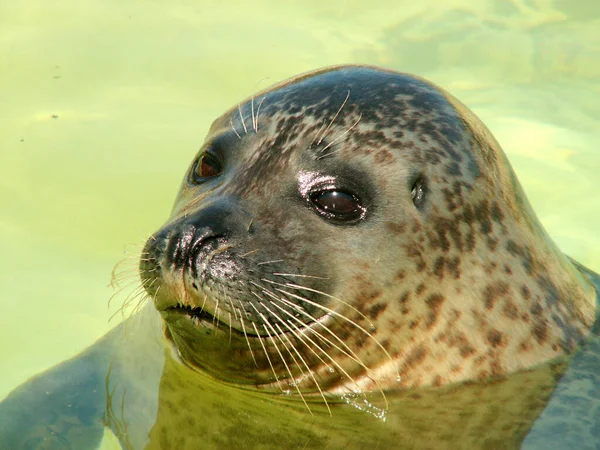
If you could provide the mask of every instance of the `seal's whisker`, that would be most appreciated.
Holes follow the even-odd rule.
[[[279,338],[280,342],[284,343],[263,313],[261,312],[251,303],[251,306],[261,318],[265,326],[264,327],[269,339],[272,343],[282,362],[288,374],[290,379],[303,402],[312,416],[313,414],[304,397],[299,387],[298,383],[294,381],[295,379],[292,373],[275,340],[269,331],[269,327],[273,331],[274,335]],[[295,360],[290,351],[289,353],[293,360]],[[265,307],[262,303],[258,303],[262,306]],[[300,367],[299,368],[302,374],[303,373]]]
[[[255,132],[255,134],[257,133],[257,129],[255,120],[254,105],[254,95],[252,95],[251,100],[251,116],[252,126]]]
[[[144,295],[139,297],[138,302],[130,314],[130,318],[131,317],[137,313],[138,312],[139,312],[142,307],[146,302],[146,301],[149,297],[146,295]]]
[[[361,331],[367,336],[382,350],[389,360],[393,362],[393,359],[389,353],[377,339],[373,335],[373,334],[351,319],[337,312],[318,303],[301,296],[296,295],[290,292],[276,288],[276,290],[310,304],[346,321],[354,326]],[[292,287],[296,287],[300,289],[304,289],[312,292],[316,292],[334,299],[336,298],[327,294],[310,288],[288,284]],[[362,317],[369,322],[370,326],[374,328],[374,325],[367,319],[365,315],[358,310],[347,303],[337,299],[348,306]],[[399,377],[399,372],[395,373]],[[267,279],[262,281],[268,281]]]
[[[251,356],[254,362],[256,367],[259,367],[254,355],[254,353],[248,337],[247,334],[245,327],[244,320],[240,311],[240,321],[242,328],[243,333],[249,349],[250,351]]]
[[[200,313],[203,312],[205,307],[208,295],[206,293],[204,296],[203,302],[200,309]]]
[[[245,134],[249,133],[248,132],[247,127],[246,127],[240,104],[238,104],[238,109],[240,118]]]
[[[131,281],[129,280],[135,279],[139,280],[139,269],[131,269],[126,271],[121,271],[113,277],[112,277],[110,282],[108,286],[113,289],[120,289],[121,285],[126,282]]]
[[[256,264],[258,266],[268,264],[277,263],[281,263],[285,261],[283,260],[279,259],[281,260],[273,260],[261,262]]]
[[[126,315],[126,311],[130,306],[135,299],[139,299],[137,305],[144,304],[148,297],[146,290],[143,284],[138,282],[136,283],[132,283],[129,285],[122,288],[117,292],[110,297],[108,306],[110,309],[110,304],[113,299],[125,289],[129,287],[134,284],[138,284],[126,297],[117,311],[110,316],[109,321],[110,323],[116,315],[120,313],[122,318],[125,319],[127,314]],[[129,317],[131,317],[138,309],[138,305],[130,312]],[[156,279],[149,285],[151,287]]]
[[[257,109],[255,127],[255,131],[258,132],[258,122],[260,110],[262,105],[266,98],[266,96],[264,96],[261,100],[259,104]]]
[[[293,324],[288,319],[287,323],[295,330],[295,334],[297,337],[324,365],[332,370],[330,365],[325,362],[312,347],[305,342],[304,339],[308,340],[316,348],[330,361],[332,365],[336,367],[342,375],[348,379],[350,383],[356,386],[356,389],[351,389],[344,384],[343,386],[351,392],[358,393],[367,401],[367,396],[353,376],[345,369],[317,343],[306,334],[301,332],[303,331]],[[377,381],[367,375],[369,379],[373,381],[377,386],[386,404],[386,410],[387,408],[387,400],[384,392]],[[366,369],[368,374],[371,370],[360,360],[358,362],[360,366]]]
[[[247,319],[250,320],[250,319],[249,315],[247,311],[243,306],[240,300],[239,299],[237,300],[239,304],[242,311],[244,311],[244,315],[245,314]],[[241,317],[241,312],[240,315]]]
[[[340,352],[355,362],[369,373],[371,372],[371,369],[360,360],[356,354],[350,350],[348,346],[334,333],[322,324],[320,324],[322,328],[329,332],[334,337],[345,347],[349,349],[350,353],[347,352],[330,340],[313,329],[309,328],[310,331],[316,335],[319,339],[324,341],[329,345],[334,347]],[[302,340],[305,338],[323,353],[350,381],[358,386],[358,385],[352,376],[342,367],[317,343],[288,320],[285,322],[292,326],[300,335],[297,337]],[[293,320],[297,322],[302,327],[307,327],[303,322],[281,307],[274,303],[273,305],[288,315]],[[311,347],[307,345],[307,346],[324,365],[328,365]],[[287,305],[283,298],[277,300]],[[369,376],[370,379],[376,383],[378,382]]]
[[[317,143],[319,146],[327,134],[330,128],[333,124],[340,113],[346,104],[349,98],[350,94],[350,90],[349,89],[346,97],[342,104],[334,116],[325,130],[324,130]]]
[[[298,290],[304,290],[316,293],[332,299],[341,303],[347,306],[355,312],[359,314],[361,318],[362,318],[368,322],[370,327],[374,327],[371,321],[361,312],[357,308],[353,306],[349,303],[336,297],[322,291],[304,286],[292,283],[279,283],[271,280],[265,279],[260,280],[268,283],[286,288],[290,288]],[[311,301],[302,297],[296,297],[297,298],[309,302]],[[322,306],[316,302],[315,305]],[[295,294],[287,293],[290,295],[294,295]]]
[[[139,262],[140,258],[132,255],[124,258],[117,262],[111,271],[111,275],[109,285],[113,289],[118,287],[123,281],[131,276],[135,276],[139,275]],[[136,265],[132,267],[123,267],[124,265],[134,263]]]
[[[123,317],[125,315],[125,311],[135,299],[141,296],[146,296],[147,294],[143,286],[139,285],[135,289],[130,292],[125,299],[117,312],[121,312]],[[112,296],[111,299],[112,301]]]
[[[141,307],[146,301],[150,297],[147,295],[143,295],[138,302],[129,315],[129,317],[124,321],[125,327],[125,334],[127,335],[129,332],[129,328],[133,320],[136,316],[135,315]],[[160,291],[161,286],[158,286],[151,301],[155,301],[159,291]]]
[[[323,348],[300,329],[288,320],[284,322],[292,332],[291,327],[297,332],[293,334],[306,345],[305,346],[326,366],[329,366],[317,352],[304,341],[305,338],[313,345],[321,351],[326,358],[330,360],[332,364],[338,368],[348,379],[358,386],[358,385],[350,374],[337,363],[334,358],[327,353]],[[369,372],[370,370],[361,360],[356,357],[349,354],[336,345],[331,341],[323,336],[320,337],[339,351],[354,361]],[[296,321],[301,327],[305,327],[305,324],[283,308],[274,303],[273,305],[289,316],[291,319]],[[336,338],[340,338],[329,330]],[[315,332],[316,335],[320,336],[318,332]]]
[[[319,323],[323,329],[327,330],[330,334],[338,340],[347,351],[340,347],[330,340],[324,336],[320,335],[317,331],[310,328],[312,332],[316,334],[319,338],[323,340],[328,344],[336,349],[351,359],[365,369],[370,370],[358,357],[350,348],[347,344],[342,341],[339,337],[328,328],[323,325]],[[275,297],[275,301],[276,300],[280,302],[289,307],[296,306],[295,304],[283,298],[279,298]],[[306,326],[306,324],[288,312],[288,313],[292,319],[299,323],[300,326]],[[307,317],[312,319],[312,316],[305,311],[298,307],[298,311]]]
[[[240,254],[240,258],[244,258],[249,255],[255,253],[259,251],[261,249],[254,249],[256,250],[252,250],[241,255]]]
[[[388,402],[385,393],[378,380],[371,376],[372,371],[355,353],[350,350],[351,354],[349,354],[333,342],[312,328],[308,328],[316,337],[332,346],[355,362],[361,367],[366,370],[366,374],[367,378],[374,382],[378,389],[385,403],[385,409],[388,410]],[[306,333],[304,333],[288,320],[287,322],[299,333],[298,338],[302,340],[305,338],[324,354],[331,362],[351,383],[355,385],[362,396],[366,400],[366,395],[352,375],[351,375],[332,357],[317,343],[312,340]],[[347,347],[340,337],[327,328],[323,324],[319,323],[323,329],[329,332],[334,338]],[[295,317],[288,313],[292,319],[298,322],[301,326],[305,325]],[[315,352],[311,347],[305,344],[311,351]],[[355,393],[358,391],[347,388],[350,391]]]
[[[344,132],[338,136],[333,140],[326,146],[321,150],[321,153],[323,153],[332,146],[334,145],[354,128],[357,126],[360,121],[362,117],[362,113],[361,113],[356,121]],[[329,156],[341,150],[339,150],[339,149],[334,151],[328,152],[325,156],[325,154],[320,155],[317,159],[318,160],[322,159],[326,156]]]
[[[214,312],[213,317],[213,326],[214,326],[218,327],[220,314],[219,308],[220,304],[220,295],[216,297],[216,303]]]
[[[130,280],[127,284],[123,284],[119,285],[117,289],[110,297],[108,301],[108,307],[110,308],[111,305],[114,298],[121,294],[125,291],[129,289],[133,286],[137,286],[135,288],[142,287],[139,278],[138,279],[134,279]]]
[[[258,339],[258,340],[262,347],[267,360],[273,374],[275,378],[277,384],[283,393],[283,389],[280,382],[279,377],[278,377],[270,358],[269,354],[264,344],[263,339]],[[261,336],[260,335],[257,328],[255,323],[253,321],[252,325],[254,329],[257,336]]]
[[[240,141],[242,139],[240,135],[235,128],[233,123],[233,119],[231,117],[230,120],[230,124],[232,129],[237,136]]]
[[[241,320],[239,319],[238,318],[237,312],[237,308],[234,305],[231,299],[230,300],[229,304],[232,311],[233,311],[235,321],[236,320]]]
[[[329,279],[328,277],[324,277],[308,275],[301,274],[285,273],[273,273],[271,274],[275,276],[290,277],[298,277],[303,278],[318,279],[325,280]]]
[[[314,371],[312,371],[305,360],[295,346],[290,340],[285,333],[277,323],[275,325],[279,331],[279,335],[285,339],[296,354],[306,369],[309,375],[315,384],[326,407],[328,411],[330,416],[333,416],[328,402],[322,390],[320,385],[315,376]],[[306,346],[306,345],[294,330],[286,323],[282,322],[282,323],[290,333],[291,333]],[[289,351],[287,344],[285,348]],[[298,366],[298,364],[294,357],[294,360]],[[318,356],[316,352],[312,351]]]
[[[377,380],[370,376],[371,370],[335,333],[318,321],[319,325],[336,339],[342,346],[347,348],[349,353],[344,350],[327,338],[312,328],[307,328],[321,340],[323,340],[354,361],[367,372],[367,377],[371,380],[378,386],[379,390],[387,405],[387,399]],[[360,389],[360,387],[353,377],[326,352],[319,344],[315,342],[305,333],[292,324],[287,319],[286,323],[288,323],[296,329],[298,333],[297,336],[312,353],[326,366],[329,366],[312,348],[304,342],[303,337],[305,338],[324,354],[343,375]],[[263,292],[275,300],[298,311],[312,320],[313,317],[297,305],[283,298],[279,298],[274,294],[263,288]],[[274,303],[271,304],[276,307],[295,321],[302,327],[306,328],[306,324],[304,323],[288,311]],[[366,396],[362,393],[365,400]]]

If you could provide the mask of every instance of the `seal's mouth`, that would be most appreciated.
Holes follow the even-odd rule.
[[[168,307],[161,312],[168,316],[185,317],[197,326],[201,324],[207,325],[211,325],[216,328],[221,326],[231,328],[229,324],[223,322],[213,315],[207,312],[204,308],[178,303],[179,304]],[[233,332],[238,330],[232,329]]]

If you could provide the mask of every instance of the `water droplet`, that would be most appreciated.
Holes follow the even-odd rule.
[[[396,380],[397,382],[401,382],[402,380],[402,379],[400,375],[397,375]]]
[[[376,328],[374,324],[371,324],[369,328],[369,331],[372,333],[376,331]]]
[[[329,373],[331,373],[332,373],[332,374],[336,371],[331,367],[328,368]]]

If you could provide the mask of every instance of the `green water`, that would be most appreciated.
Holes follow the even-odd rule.
[[[506,151],[542,223],[564,251],[592,269],[600,271],[600,119],[600,3],[595,0],[402,1],[356,2],[305,1],[295,7],[279,1],[225,2],[193,1],[44,1],[0,2],[0,348],[1,362],[0,397],[32,375],[68,357],[93,342],[120,319],[107,320],[119,308],[120,297],[108,308],[110,273],[115,263],[134,251],[166,219],[183,173],[215,117],[259,88],[292,75],[326,65],[356,62],[379,65],[421,75],[446,88],[481,117]]]

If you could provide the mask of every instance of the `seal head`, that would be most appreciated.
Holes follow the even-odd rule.
[[[588,333],[594,319],[595,290],[553,244],[536,217],[500,147],[482,123],[459,102],[443,90],[415,76],[363,66],[344,66],[324,69],[288,80],[244,101],[216,120],[184,179],[170,219],[146,244],[140,265],[143,284],[164,319],[165,332],[187,364],[235,384],[252,384],[258,389],[295,389],[302,393],[334,393],[436,385],[499,376],[531,367],[571,351]]]

